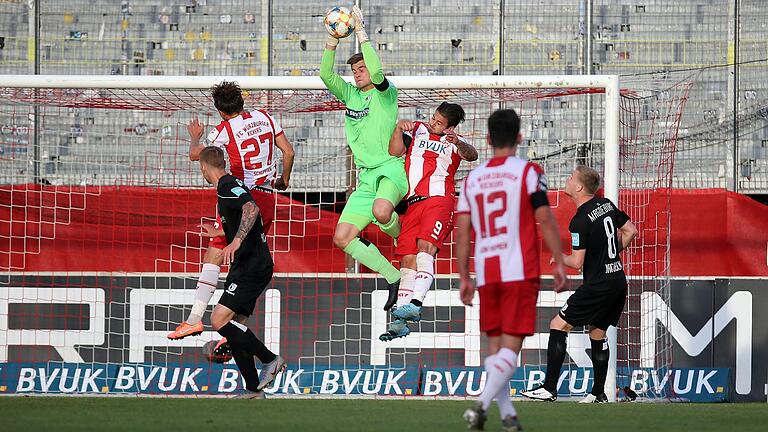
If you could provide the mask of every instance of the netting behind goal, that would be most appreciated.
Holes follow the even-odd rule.
[[[209,129],[220,122],[206,88],[0,87],[0,273],[0,390],[11,392],[72,392],[218,394],[232,392],[238,386],[235,364],[210,364],[200,347],[218,337],[211,331],[173,343],[164,338],[189,312],[204,247],[198,226],[215,218],[215,193],[203,181],[196,163],[189,161],[186,122],[197,116]],[[466,308],[459,302],[451,241],[438,255],[435,286],[427,297],[422,322],[411,326],[411,336],[386,344],[378,340],[386,325],[384,281],[362,268],[358,271],[332,243],[333,230],[346,197],[354,188],[356,171],[345,140],[343,107],[326,90],[262,89],[243,86],[247,109],[266,109],[279,121],[296,150],[296,163],[289,190],[277,197],[276,220],[269,237],[276,264],[275,281],[260,301],[249,325],[291,364],[270,389],[271,393],[472,396],[481,390],[483,347],[476,308]],[[640,236],[623,258],[631,280],[630,297],[618,332],[616,384],[622,386],[672,366],[670,339],[656,327],[669,301],[669,190],[677,127],[687,93],[687,83],[624,83],[620,105],[620,165],[611,190],[620,189],[620,203],[640,229]],[[442,100],[462,104],[468,119],[457,129],[478,148],[481,162],[492,154],[485,141],[487,116],[498,107],[512,107],[521,114],[523,140],[518,153],[540,164],[548,175],[552,202],[566,243],[567,224],[576,209],[561,190],[575,165],[588,164],[602,172],[605,168],[606,92],[601,86],[569,86],[566,79],[547,89],[545,76],[523,88],[463,88],[401,89],[400,118],[426,120]],[[546,275],[539,301],[538,333],[527,339],[511,391],[514,395],[543,377],[549,322],[569,294],[554,294]],[[568,355],[559,392],[562,396],[583,394],[591,381],[588,336],[580,330],[569,336]],[[391,258],[392,240],[371,226],[362,234]],[[671,396],[667,388],[657,388],[647,396]],[[461,163],[459,179],[476,164]],[[548,253],[543,253],[542,268],[547,269]]]

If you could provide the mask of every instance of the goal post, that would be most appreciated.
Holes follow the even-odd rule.
[[[11,131],[1,143],[11,149],[0,156],[9,162],[0,168],[0,240],[9,247],[0,254],[0,292],[0,358],[9,364],[42,361],[53,363],[75,359],[119,366],[126,362],[180,366],[202,361],[199,349],[214,333],[175,345],[162,337],[189,312],[204,245],[190,223],[210,221],[215,209],[196,168],[188,159],[185,123],[193,116],[206,116],[208,128],[219,122],[208,89],[224,80],[237,82],[243,90],[247,109],[264,108],[276,117],[297,149],[295,173],[288,191],[278,198],[275,225],[269,236],[279,278],[256,309],[269,315],[265,321],[256,313],[256,327],[306,378],[302,391],[320,394],[335,370],[405,370],[416,394],[426,395],[424,381],[432,371],[477,367],[483,352],[473,328],[476,317],[455,298],[452,280],[456,270],[451,240],[436,260],[436,282],[428,299],[434,309],[407,339],[384,346],[371,337],[386,316],[372,311],[384,286],[371,275],[345,273],[344,256],[331,245],[332,228],[348,184],[342,105],[328,92],[319,77],[261,77],[0,75],[0,125]],[[630,196],[628,214],[653,241],[630,248],[625,259],[629,276],[640,278],[620,327],[608,330],[611,354],[607,390],[629,384],[626,370],[640,367],[639,346],[650,342],[636,340],[645,313],[638,306],[642,292],[667,290],[668,262],[649,267],[644,251],[668,249],[668,225],[653,201],[672,177],[665,158],[656,159],[655,151],[671,157],[679,115],[688,90],[684,85],[662,100],[654,89],[646,99],[614,75],[523,76],[388,76],[399,92],[400,118],[424,119],[444,100],[464,105],[468,118],[457,130],[472,140],[484,161],[492,152],[485,142],[487,116],[498,107],[514,107],[522,117],[520,155],[539,162],[547,173],[562,232],[573,213],[561,189],[578,159],[576,152],[587,116],[593,116],[600,127],[591,143],[591,159],[603,177],[603,194],[619,206]],[[120,328],[134,337],[112,334],[92,338],[92,348],[67,346],[57,349],[44,326],[80,312],[107,322],[93,331]],[[547,322],[566,297],[542,290],[536,335],[526,342],[522,364],[546,365]],[[137,244],[119,235],[140,225],[130,225],[138,211],[171,211],[176,219],[141,218],[141,227],[153,234],[139,244],[141,254],[132,251]],[[585,382],[584,332],[569,338],[569,359],[563,367]],[[32,315],[33,293],[42,304],[61,294],[71,303],[92,305],[78,312],[74,306],[57,306],[45,314]],[[101,285],[104,274],[126,279],[105,295],[85,292]],[[392,241],[371,227],[363,233],[390,257]],[[33,157],[41,158],[43,184],[35,184],[27,167]],[[92,260],[81,243],[125,257]],[[33,128],[40,128],[42,152],[35,157],[29,137]],[[52,346],[29,358],[12,346]],[[671,350],[664,340],[664,358],[656,358],[655,368],[671,366]],[[536,371],[524,370],[512,380],[519,385],[529,384]],[[10,320],[27,323],[34,331],[22,333],[9,327]],[[31,110],[39,110],[40,125],[30,124]],[[84,240],[89,229],[102,233],[98,240]],[[109,213],[127,214],[126,221],[106,218]],[[460,179],[476,163],[460,167]],[[125,323],[132,312],[141,322]],[[436,395],[470,396],[469,392]],[[90,210],[101,217],[90,221]],[[653,83],[666,91],[669,85]],[[575,396],[582,390],[567,390]]]

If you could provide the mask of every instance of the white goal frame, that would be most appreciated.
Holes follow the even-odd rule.
[[[605,196],[619,207],[619,142],[620,84],[618,75],[553,75],[495,76],[393,76],[387,78],[400,90],[452,89],[573,89],[601,88],[605,90],[604,141],[604,172],[603,183]],[[268,76],[144,76],[76,75],[0,75],[0,88],[74,88],[103,89],[208,89],[224,80],[237,82],[243,89],[254,90],[326,90],[319,77]],[[606,385],[606,389],[616,389],[617,329],[611,326],[607,335],[611,354]],[[612,402],[616,400],[616,391],[607,391],[607,397]],[[352,82],[351,77],[344,77],[347,81]]]

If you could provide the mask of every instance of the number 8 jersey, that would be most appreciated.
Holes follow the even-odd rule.
[[[539,244],[534,213],[535,209],[548,203],[546,178],[542,169],[536,164],[514,156],[492,158],[470,172],[466,179],[458,202],[457,213],[469,213],[475,236],[475,266],[477,285],[481,287],[489,284],[540,279]]]
[[[250,190],[255,186],[270,189],[276,173],[276,164],[274,158],[275,139],[285,132],[274,119],[262,109],[251,112],[244,112],[239,116],[223,121],[209,133],[207,139],[210,144],[222,148],[228,155],[230,162],[230,168],[232,175],[242,180]]]
[[[583,267],[583,283],[591,285],[612,279],[625,277],[623,266],[619,256],[621,242],[619,236],[619,229],[631,219],[626,213],[618,209],[609,199],[598,197],[593,198],[579,206],[569,225],[571,237],[572,250],[579,250],[586,249]]]

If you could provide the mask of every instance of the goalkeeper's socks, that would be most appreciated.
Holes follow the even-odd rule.
[[[372,243],[366,240],[356,237],[344,248],[344,252],[348,254],[365,266],[374,271],[382,275],[386,280],[388,284],[396,282],[400,279],[400,271],[391,264]]]
[[[210,263],[204,263],[197,284],[195,295],[195,301],[186,322],[191,325],[196,324],[201,321],[209,302],[217,287],[220,270],[220,266]]]
[[[268,363],[276,359],[276,355],[269,350],[255,335],[247,326],[236,321],[232,320],[220,329],[218,333],[225,337],[233,348],[240,347],[251,355],[255,355],[264,364]]]
[[[410,302],[414,294],[414,284],[416,276],[416,270],[404,267],[401,267],[400,272],[400,281],[397,301],[396,305],[399,307]]]
[[[550,329],[549,339],[547,353],[547,368],[545,381],[543,387],[555,395],[557,394],[557,383],[559,378],[560,372],[566,353],[566,344],[567,332],[554,329]]]
[[[606,339],[595,340],[590,338],[591,346],[591,356],[593,364],[594,378],[591,394],[598,396],[605,393],[604,389],[608,368],[609,359],[610,355],[609,351],[609,347]]]
[[[428,253],[424,252],[418,252],[416,259],[417,271],[414,288],[414,299],[423,302],[426,295],[429,290],[430,289],[434,279],[434,257]]]
[[[258,371],[255,365],[254,356],[241,347],[232,345],[232,355],[242,376],[245,381],[245,388],[251,391],[258,391],[259,382]]]
[[[379,224],[381,231],[393,238],[399,237],[401,230],[401,225],[399,219],[399,215],[395,212],[393,212],[390,221],[385,224]]]
[[[497,354],[486,358],[485,366],[487,377],[485,387],[479,399],[482,404],[483,410],[488,410],[494,398],[496,398],[499,392],[504,388],[508,393],[509,385],[509,381],[512,377],[517,367],[518,356],[515,352],[508,348],[501,348]]]

